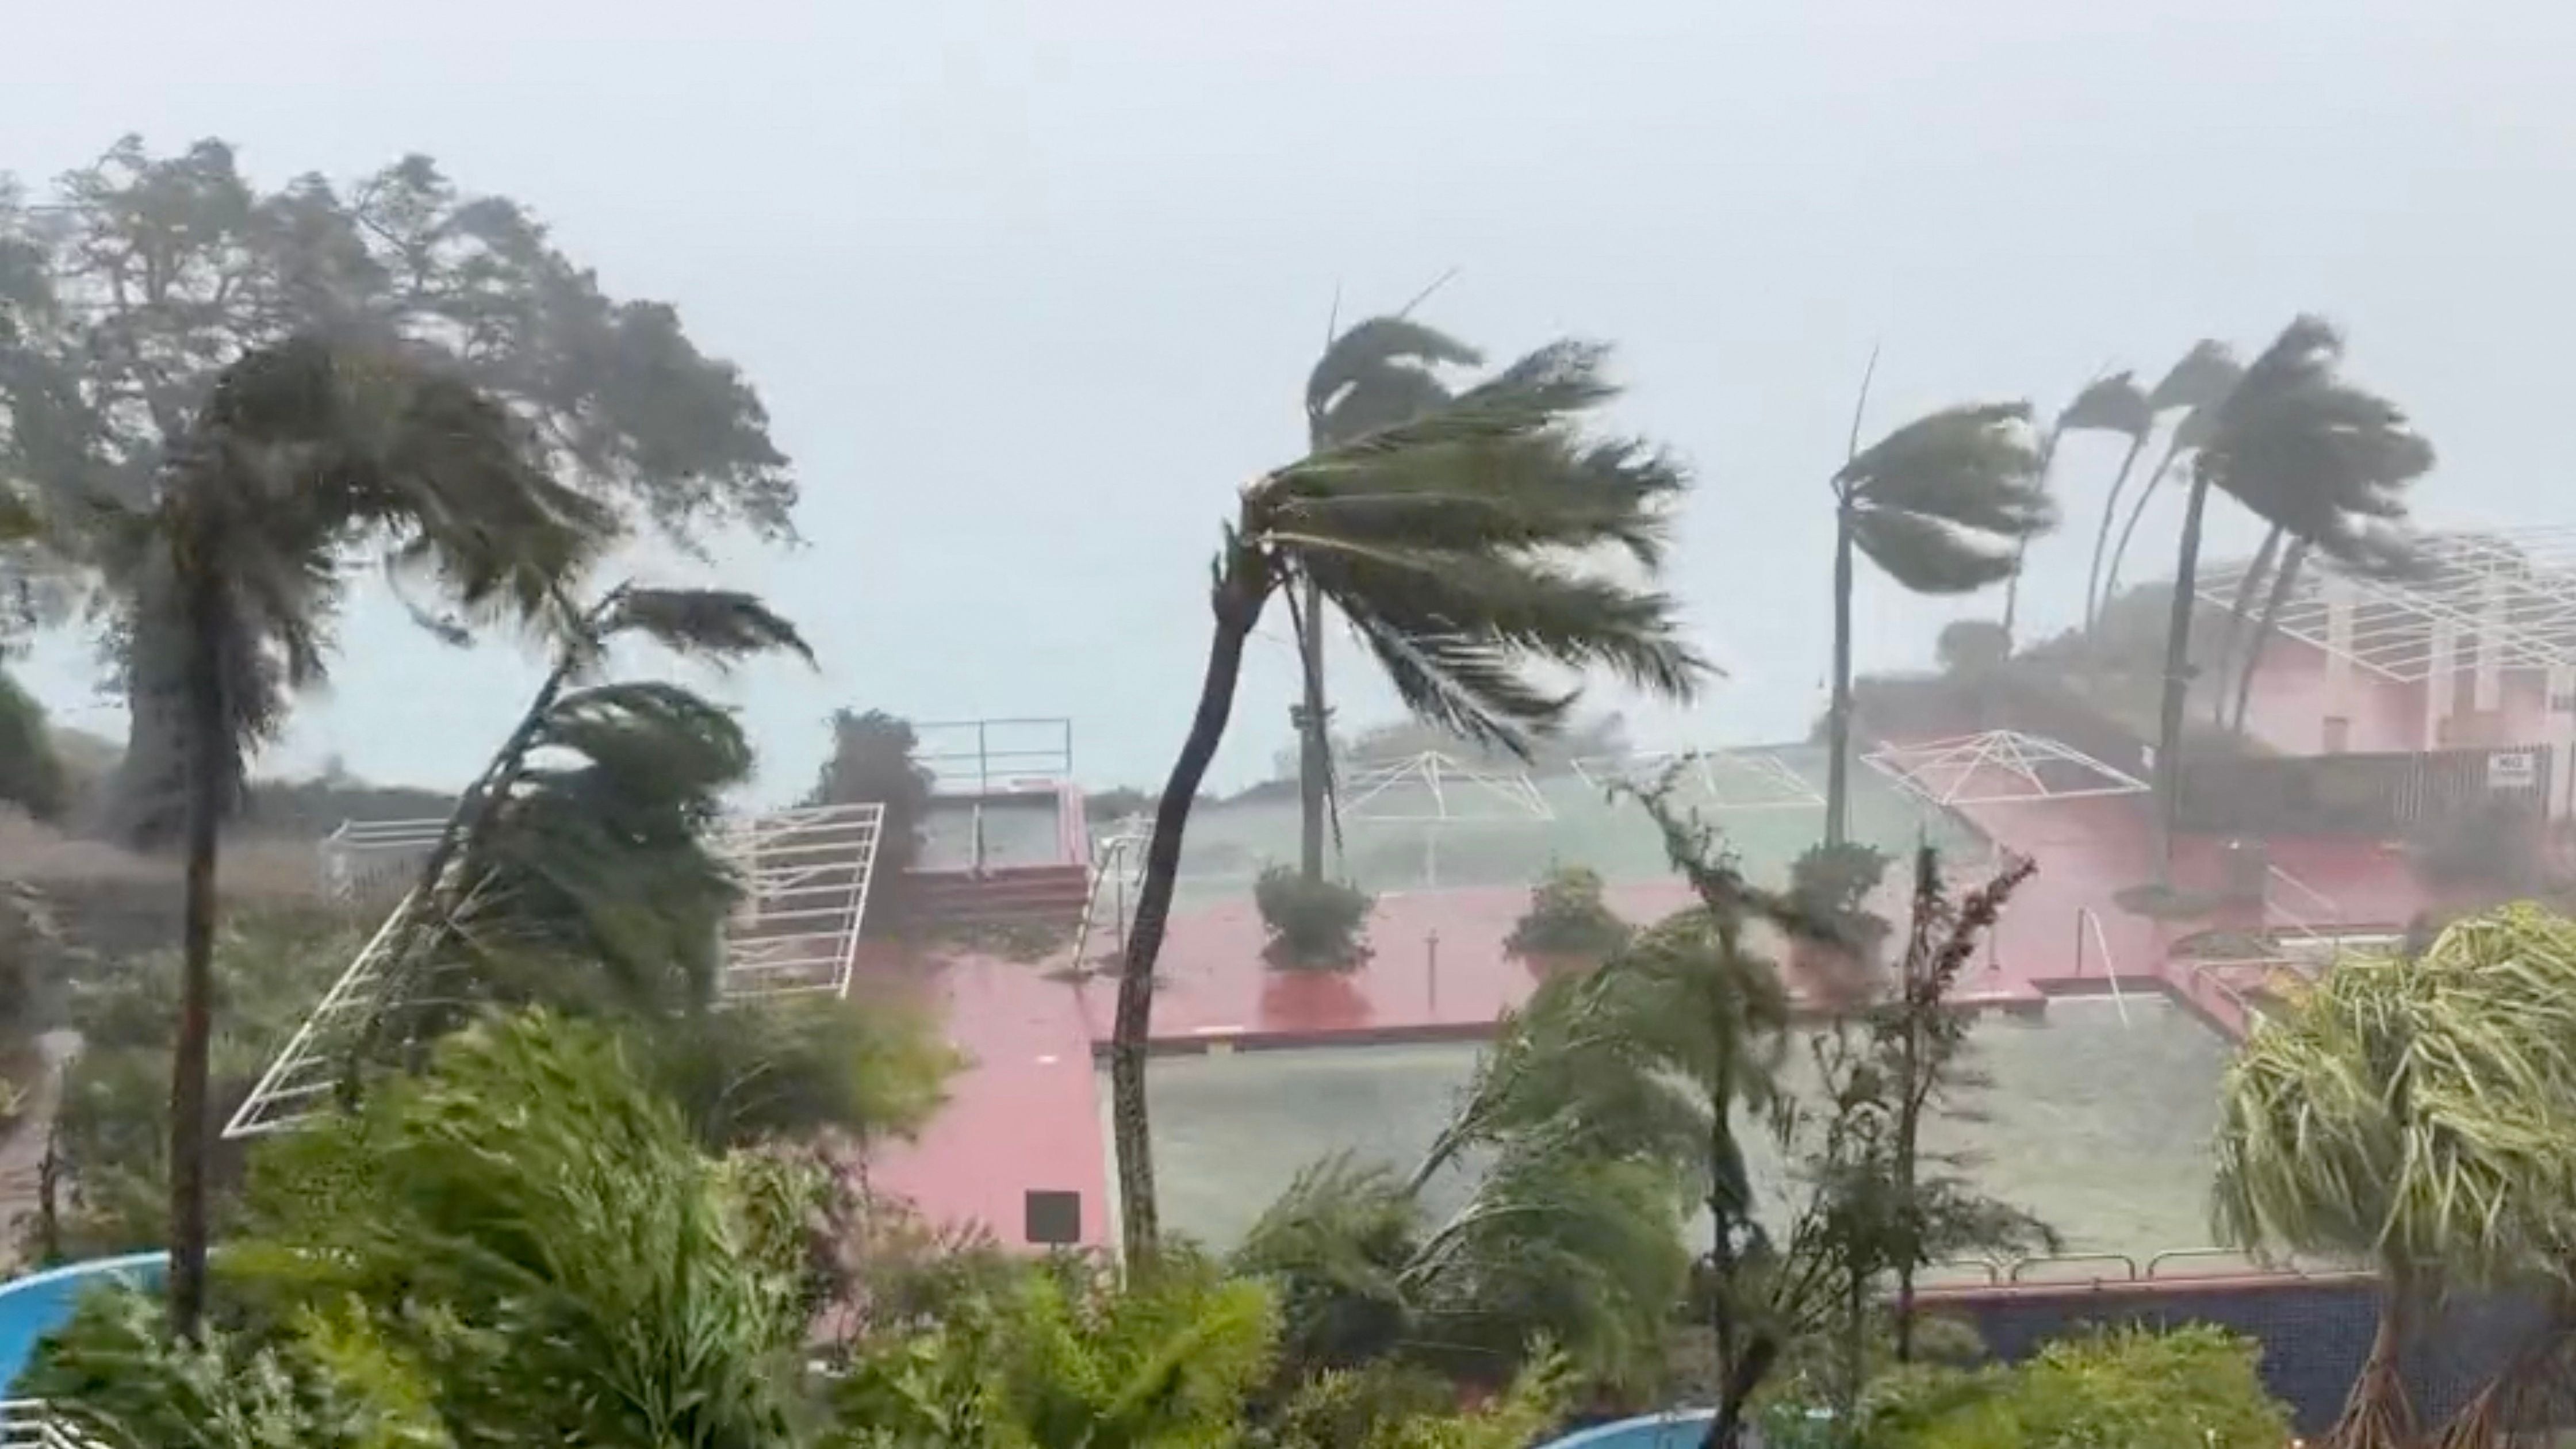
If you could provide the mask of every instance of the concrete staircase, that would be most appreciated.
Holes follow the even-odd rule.
[[[912,872],[904,880],[910,910],[923,922],[951,925],[1038,925],[1070,929],[1080,921],[1089,892],[1089,872],[1081,863],[989,868],[981,872]]]

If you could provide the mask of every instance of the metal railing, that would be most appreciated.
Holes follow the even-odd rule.
[[[913,760],[932,776],[934,790],[943,794],[984,794],[1060,783],[1072,777],[1073,759],[1071,721],[1060,716],[919,722],[912,726],[917,743]]]
[[[2047,1254],[2001,1261],[1981,1256],[1937,1261],[1926,1266],[1926,1275],[1983,1278],[1985,1287],[2040,1286],[2092,1283],[2148,1283],[2181,1284],[2218,1278],[2253,1276],[2303,1276],[2328,1265],[2301,1262],[2296,1259],[2273,1262],[2236,1249],[2206,1246],[2162,1250],[2143,1258],[2120,1252]]]
[[[320,845],[320,867],[324,889],[332,898],[348,901],[388,887],[418,867],[436,845],[449,823],[446,817],[381,821],[344,820]]]
[[[2084,976],[2085,930],[2088,925],[2104,965],[2105,976],[2123,1028],[2131,1024],[2113,955],[2098,914],[2088,907],[2079,907],[2076,912],[2075,975],[2080,978]]]
[[[1090,886],[1075,936],[1072,960],[1076,970],[1086,963],[1088,941],[1096,928],[1104,896],[1113,897],[1115,935],[1112,950],[1123,949],[1126,932],[1129,873],[1140,861],[1149,836],[1141,814],[1120,822],[1111,835],[1095,850],[1091,868]]]

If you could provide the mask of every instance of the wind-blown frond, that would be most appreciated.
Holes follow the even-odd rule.
[[[2210,482],[2295,538],[2304,539],[2336,560],[2372,573],[2401,573],[2415,561],[2401,530],[2409,514],[2405,490],[2434,466],[2434,452],[2395,403],[2340,380],[2341,339],[2329,325],[2314,317],[2298,318],[2245,372],[2241,381],[2212,414],[2210,432],[2195,463]]]
[[[2224,400],[2244,371],[2226,344],[2213,339],[2204,339],[2194,344],[2146,394],[2150,407],[2156,414],[2176,409],[2199,409],[2213,407]]]
[[[611,535],[607,513],[549,476],[519,421],[461,381],[386,355],[347,352],[311,339],[291,339],[228,366],[164,466],[156,496],[138,507],[104,495],[86,499],[85,551],[109,572],[120,612],[113,629],[141,717],[120,794],[128,834],[150,842],[175,830],[180,771],[176,694],[184,660],[200,641],[215,640],[229,729],[218,753],[237,790],[244,757],[281,727],[289,693],[321,681],[329,638],[327,626],[351,551],[378,548],[398,575],[427,579],[465,618],[551,618],[564,581],[587,564]]]
[[[2217,1224],[2228,1240],[2254,1247],[2372,1257],[2406,1271],[2429,1268],[2459,1282],[2489,1282],[2524,1274],[2564,1275],[2570,1266],[2567,1209],[2576,1199],[2576,925],[2531,906],[2516,905],[2447,928],[2419,958],[2343,958],[2285,1014],[2257,1026],[2222,1084],[2215,1198]]]
[[[457,914],[447,935],[468,948],[486,989],[511,998],[651,1008],[688,1009],[711,1000],[718,966],[718,925],[739,895],[739,882],[706,842],[725,791],[749,776],[751,747],[731,713],[674,684],[629,680],[569,692],[546,711],[532,739],[532,765],[512,780],[473,856],[462,862]],[[555,970],[544,983],[506,980],[512,963],[551,958],[590,962],[573,976]],[[440,963],[451,978],[463,963]]]
[[[728,666],[758,654],[787,653],[812,664],[814,654],[794,624],[770,608],[758,595],[736,590],[629,587],[615,593],[602,613],[598,632],[604,636],[626,633],[644,634],[677,655]]]
[[[2091,382],[2059,414],[2054,425],[2059,429],[2115,432],[2133,438],[2143,437],[2154,426],[2154,410],[2146,394],[2139,388],[2131,371],[2124,370]]]
[[[1576,696],[1532,681],[1525,669],[1534,661],[1605,669],[1655,693],[1687,698],[1709,666],[1679,634],[1678,607],[1666,595],[1632,587],[1585,568],[1584,555],[1609,546],[1650,567],[1660,562],[1669,526],[1667,506],[1686,487],[1686,475],[1670,457],[1630,441],[1579,439],[1569,426],[1576,415],[1611,396],[1599,347],[1569,342],[1535,352],[1436,412],[1372,431],[1269,474],[1246,491],[1239,540],[1263,553],[1278,582],[1311,582],[1340,611],[1384,669],[1409,710],[1468,739],[1525,751],[1529,735],[1559,725]]]
[[[1479,366],[1483,359],[1475,349],[1423,324],[1400,317],[1384,316],[1365,320],[1336,336],[1310,372],[1305,399],[1312,441],[1317,447],[1340,443],[1438,408],[1450,401],[1450,391],[1437,377],[1438,366]]]
[[[2030,409],[2026,403],[1988,403],[1947,408],[1904,425],[1853,458],[1833,478],[1854,541],[1865,555],[1914,593],[1963,593],[1999,581],[2014,572],[2018,544],[2054,525],[2055,510],[2041,483],[2041,457],[2028,428]]]

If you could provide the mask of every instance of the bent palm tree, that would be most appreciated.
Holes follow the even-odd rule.
[[[2204,338],[2179,360],[2147,395],[2151,412],[2158,417],[2179,409],[2184,413],[2169,432],[2164,450],[2133,503],[2105,566],[2101,551],[2102,536],[2097,536],[2094,568],[2102,583],[2094,611],[2097,618],[2116,597],[2121,566],[2141,518],[2160,487],[2185,454],[2204,443],[2216,409],[2243,373],[2226,345]],[[2106,534],[2117,499],[2106,502],[2102,528]]]
[[[252,353],[227,368],[162,468],[157,495],[137,511],[99,500],[97,544],[132,591],[121,601],[123,633],[139,677],[175,682],[165,707],[186,722],[183,990],[172,1082],[170,1315],[178,1332],[193,1333],[203,1307],[207,1220],[208,1083],[218,825],[239,795],[248,754],[282,727],[291,693],[322,678],[327,606],[342,586],[343,558],[354,545],[381,544],[393,566],[427,576],[469,613],[551,618],[560,582],[586,562],[609,528],[599,508],[548,477],[516,421],[467,385],[384,356],[358,355],[299,338]]]
[[[1438,331],[1398,315],[1366,319],[1334,338],[1308,375],[1305,402],[1310,450],[1319,452],[1350,443],[1368,433],[1430,413],[1453,402],[1453,394],[1436,372],[1443,365],[1477,366],[1482,354]],[[1325,689],[1320,585],[1309,579],[1302,594],[1298,644],[1304,672],[1302,702],[1296,721],[1300,743],[1301,875],[1309,884],[1322,881],[1331,762],[1330,721]]]
[[[2375,1261],[2382,1279],[2378,1333],[2327,1443],[2338,1449],[2377,1449],[2416,1442],[2398,1363],[2416,1313],[2447,1289],[2565,1278],[2564,1231],[2576,1158],[2576,927],[2528,905],[2452,925],[2415,959],[2345,958],[2313,990],[2257,1025],[2223,1079],[2216,1146],[2214,1211],[2222,1240],[2256,1250],[2283,1249]]]
[[[2129,439],[2129,445],[2112,483],[2111,498],[2117,498],[2153,426],[2153,415],[2144,393],[2135,384],[2132,373],[2126,370],[2093,380],[2058,414],[2040,450],[2039,483],[2044,490],[2048,485],[2063,437],[2069,431],[2102,431],[2118,433]],[[2013,572],[2008,581],[2003,622],[2007,647],[2014,636],[2021,570],[2029,538],[2017,539]],[[2091,603],[2089,582],[2085,616],[2089,627]]]
[[[1469,739],[1525,752],[1531,736],[1560,728],[1580,691],[1543,684],[1527,671],[1532,663],[1602,668],[1665,697],[1689,698],[1708,666],[1682,637],[1673,599],[1582,569],[1579,556],[1607,546],[1650,568],[1661,564],[1671,505],[1687,484],[1677,463],[1636,441],[1583,439],[1573,420],[1614,396],[1598,346],[1562,342],[1524,358],[1438,412],[1377,430],[1264,475],[1246,486],[1212,569],[1213,640],[1193,723],[1158,804],[1137,911],[1123,959],[1111,1048],[1113,1115],[1126,1252],[1139,1265],[1152,1257],[1159,1238],[1143,1076],[1157,958],[1164,938],[1189,810],[1228,723],[1246,642],[1270,596],[1309,585],[1346,618],[1413,714]]]
[[[2269,521],[2287,526],[2292,518],[2362,555],[2377,547],[2366,524],[2404,515],[2398,490],[2429,468],[2433,454],[2393,402],[2343,382],[2336,374],[2342,341],[2328,323],[2301,316],[2259,357],[2213,413],[2208,437],[2193,462],[2167,626],[2166,655],[2155,770],[2161,839],[2157,857],[2160,883],[2168,879],[2179,792],[2181,736],[2190,675],[2189,640],[2204,515],[2210,490],[2223,490]],[[2338,500],[2333,508],[2318,512],[2317,500]]]
[[[2018,543],[2052,525],[2055,515],[2039,481],[2040,458],[2029,436],[2027,402],[1963,405],[1935,412],[1903,426],[1849,460],[1831,479],[1836,509],[1833,663],[1825,840],[1840,845],[1847,836],[1851,710],[1851,617],[1855,549],[1914,594],[1962,594],[1999,582],[2013,572]]]

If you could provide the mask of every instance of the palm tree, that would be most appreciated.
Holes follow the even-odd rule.
[[[2576,1163],[2576,926],[2527,904],[2454,924],[2417,957],[2343,959],[2281,1013],[2262,1018],[2222,1079],[2214,1202],[2223,1239],[2257,1251],[2284,1250],[2375,1262],[2382,1280],[2380,1321],[2369,1355],[2327,1443],[2337,1449],[2379,1449],[2416,1442],[2398,1364],[2415,1315],[2446,1290],[2522,1280],[2563,1281],[2565,1230]]]
[[[1574,421],[1616,394],[1602,375],[1603,348],[1560,342],[1520,360],[1438,412],[1383,428],[1260,476],[1245,488],[1211,572],[1215,630],[1194,721],[1158,804],[1134,923],[1124,956],[1112,1037],[1111,1076],[1125,1247],[1133,1264],[1149,1262],[1159,1240],[1143,1077],[1156,963],[1165,933],[1189,811],[1227,725],[1247,640],[1271,595],[1309,585],[1354,628],[1410,711],[1471,741],[1526,752],[1531,736],[1561,727],[1580,693],[1531,678],[1531,663],[1602,668],[1668,698],[1692,696],[1708,666],[1681,636],[1676,604],[1667,596],[1583,569],[1579,557],[1607,545],[1649,569],[1661,565],[1671,504],[1687,486],[1679,464],[1636,441],[1584,439]]]
[[[1310,451],[1322,452],[1447,406],[1455,397],[1436,371],[1442,366],[1480,366],[1482,354],[1451,337],[1399,315],[1366,319],[1332,339],[1308,376],[1305,403]],[[1296,716],[1300,742],[1301,876],[1308,884],[1321,883],[1332,764],[1326,693],[1320,584],[1309,578],[1302,593],[1297,627],[1303,671],[1303,702]]]
[[[2327,323],[2305,315],[2294,321],[2248,369],[2212,414],[2209,435],[2194,458],[2168,618],[2165,669],[2155,770],[2162,842],[2157,855],[2160,882],[2168,878],[2179,791],[2181,736],[2190,675],[2189,646],[2203,521],[2209,492],[2219,488],[2271,522],[2317,533],[2361,554],[2373,549],[2366,523],[2404,515],[2396,492],[2431,466],[2432,453],[2395,404],[2337,378],[2342,340]]]
[[[2406,578],[2420,571],[2424,560],[2406,530],[2408,507],[2403,490],[2434,465],[2432,446],[2418,438],[2422,450],[2401,475],[2367,480],[2340,473],[2308,474],[2306,484],[2348,490],[2310,496],[2292,491],[2265,502],[2264,511],[2275,520],[2238,596],[2225,641],[2232,648],[2250,581],[2261,572],[2265,556],[2286,538],[2247,646],[2234,696],[2233,715],[2221,722],[2241,736],[2262,656],[2311,552],[2321,550],[2344,572],[2367,578]]]
[[[2125,435],[2130,442],[2113,482],[2111,496],[2116,500],[2153,426],[2153,414],[2130,372],[2125,370],[2090,382],[2056,417],[2040,450],[2039,481],[2043,489],[2047,487],[2062,438],[2069,431],[2106,431]],[[2007,647],[2014,636],[2022,563],[2029,539],[2016,539],[2013,574],[2008,578],[2003,622]],[[2088,625],[2092,601],[2088,593],[2086,609]]]
[[[2138,494],[2105,565],[2101,547],[2118,500],[2116,494],[2106,502],[2101,533],[2097,533],[2094,570],[2102,585],[2091,609],[2097,619],[2116,597],[2120,568],[2139,523],[2157,491],[2184,454],[2203,444],[2218,407],[2243,373],[2225,344],[2205,339],[2188,351],[2147,395],[2151,413],[2158,417],[2180,409],[2182,414],[2169,433],[2164,451]]]
[[[600,680],[610,645],[630,636],[649,639],[679,657],[726,668],[759,654],[782,653],[812,663],[812,653],[793,624],[749,593],[723,589],[642,587],[629,582],[584,608],[562,607],[569,619],[552,668],[486,768],[462,794],[400,908],[394,975],[474,973],[492,962],[494,950],[567,952],[605,969],[630,1007],[698,1009],[713,999],[715,931],[738,892],[730,873],[703,841],[722,794],[751,773],[750,745],[731,713],[674,683]],[[406,1003],[402,1037],[416,1046],[451,1024],[469,989],[406,984],[391,999]],[[535,767],[550,749],[585,759],[579,766]],[[423,1013],[409,1009],[417,999],[443,1004]]]
[[[1851,614],[1855,549],[1913,593],[1964,594],[2002,580],[2013,572],[2018,543],[2054,524],[2053,510],[2040,485],[2040,458],[2028,434],[2029,404],[2017,402],[1961,405],[1939,411],[1902,426],[1851,458],[1831,479],[1836,509],[1833,670],[1825,843],[1840,844],[1847,839],[1851,710]]]
[[[349,550],[365,543],[385,546],[389,564],[428,577],[470,614],[550,617],[560,581],[580,567],[608,532],[604,513],[548,476],[524,432],[506,412],[464,384],[389,356],[355,354],[299,338],[251,353],[226,368],[161,469],[156,495],[138,510],[99,500],[95,543],[131,592],[121,601],[125,636],[141,678],[173,680],[176,697],[163,703],[186,721],[183,990],[172,1082],[170,1317],[177,1332],[193,1333],[203,1310],[207,1220],[208,1083],[218,826],[239,794],[249,753],[282,726],[291,693],[321,679],[328,641],[322,629]]]

